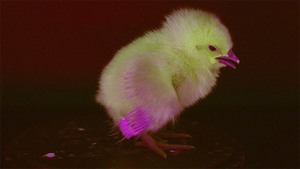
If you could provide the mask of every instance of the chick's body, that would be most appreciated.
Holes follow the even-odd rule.
[[[169,122],[174,121],[183,109],[195,103],[200,99],[205,97],[215,85],[220,68],[224,66],[215,59],[218,56],[224,55],[232,46],[231,40],[228,31],[214,15],[209,13],[197,10],[179,10],[167,17],[162,28],[147,33],[143,36],[137,39],[127,46],[118,51],[110,63],[103,70],[99,84],[99,90],[97,96],[97,101],[105,107],[112,118],[116,125],[129,112],[137,107],[141,107],[152,121],[146,131],[151,132],[156,132]],[[217,46],[218,52],[213,52],[208,50],[209,45]]]
[[[167,60],[158,53],[161,47],[154,38],[157,36],[152,36],[152,38],[150,33],[147,38],[140,38],[127,47],[121,49],[111,62],[107,66],[102,73],[100,86],[99,101],[106,107],[109,114],[117,125],[120,119],[137,106],[142,106],[152,120],[152,124],[148,128],[149,131],[156,131],[169,121],[183,109],[179,102],[175,91],[172,85],[172,72],[169,71],[167,65]]]

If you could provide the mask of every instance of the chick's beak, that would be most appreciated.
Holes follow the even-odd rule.
[[[216,58],[219,62],[223,64],[232,68],[236,69],[236,65],[235,67],[234,63],[239,64],[240,62],[240,60],[235,55],[232,50],[233,49],[230,49],[227,54],[227,56],[220,56]]]

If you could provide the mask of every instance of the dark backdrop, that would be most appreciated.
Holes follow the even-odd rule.
[[[100,72],[111,59],[117,50],[145,32],[159,27],[165,15],[180,7],[189,7],[203,9],[217,13],[231,32],[234,43],[234,51],[241,61],[237,70],[224,69],[213,93],[200,103],[188,109],[181,118],[194,118],[204,123],[208,123],[221,129],[237,139],[246,149],[246,167],[297,167],[299,163],[299,27],[299,1],[265,2],[248,2],[1,2],[1,136],[3,148],[17,134],[27,127],[34,124],[38,121],[56,118],[66,114],[102,113],[102,108],[95,104],[94,97]]]

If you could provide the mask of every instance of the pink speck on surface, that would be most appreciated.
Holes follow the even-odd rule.
[[[78,128],[78,131],[85,131],[85,129],[83,128]]]
[[[43,157],[50,158],[51,158],[55,157],[55,153],[48,153],[44,155],[43,156]]]

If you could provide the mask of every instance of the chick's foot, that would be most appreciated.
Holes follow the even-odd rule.
[[[191,135],[182,133],[176,133],[166,132],[162,132],[157,134],[159,137],[169,139],[169,138],[173,138],[177,139],[176,138],[180,139],[191,138]]]
[[[151,150],[153,151],[162,157],[166,159],[167,157],[166,153],[162,150],[184,150],[195,149],[195,147],[190,145],[171,144],[169,144],[164,142],[156,141],[152,136],[147,133],[145,133],[140,136],[140,137],[142,141],[137,142],[135,145],[137,146],[141,146],[146,147]],[[191,137],[191,136],[184,134],[179,134],[175,133],[169,134],[171,133],[165,133],[164,135],[160,134],[158,135],[164,138],[187,138]]]

